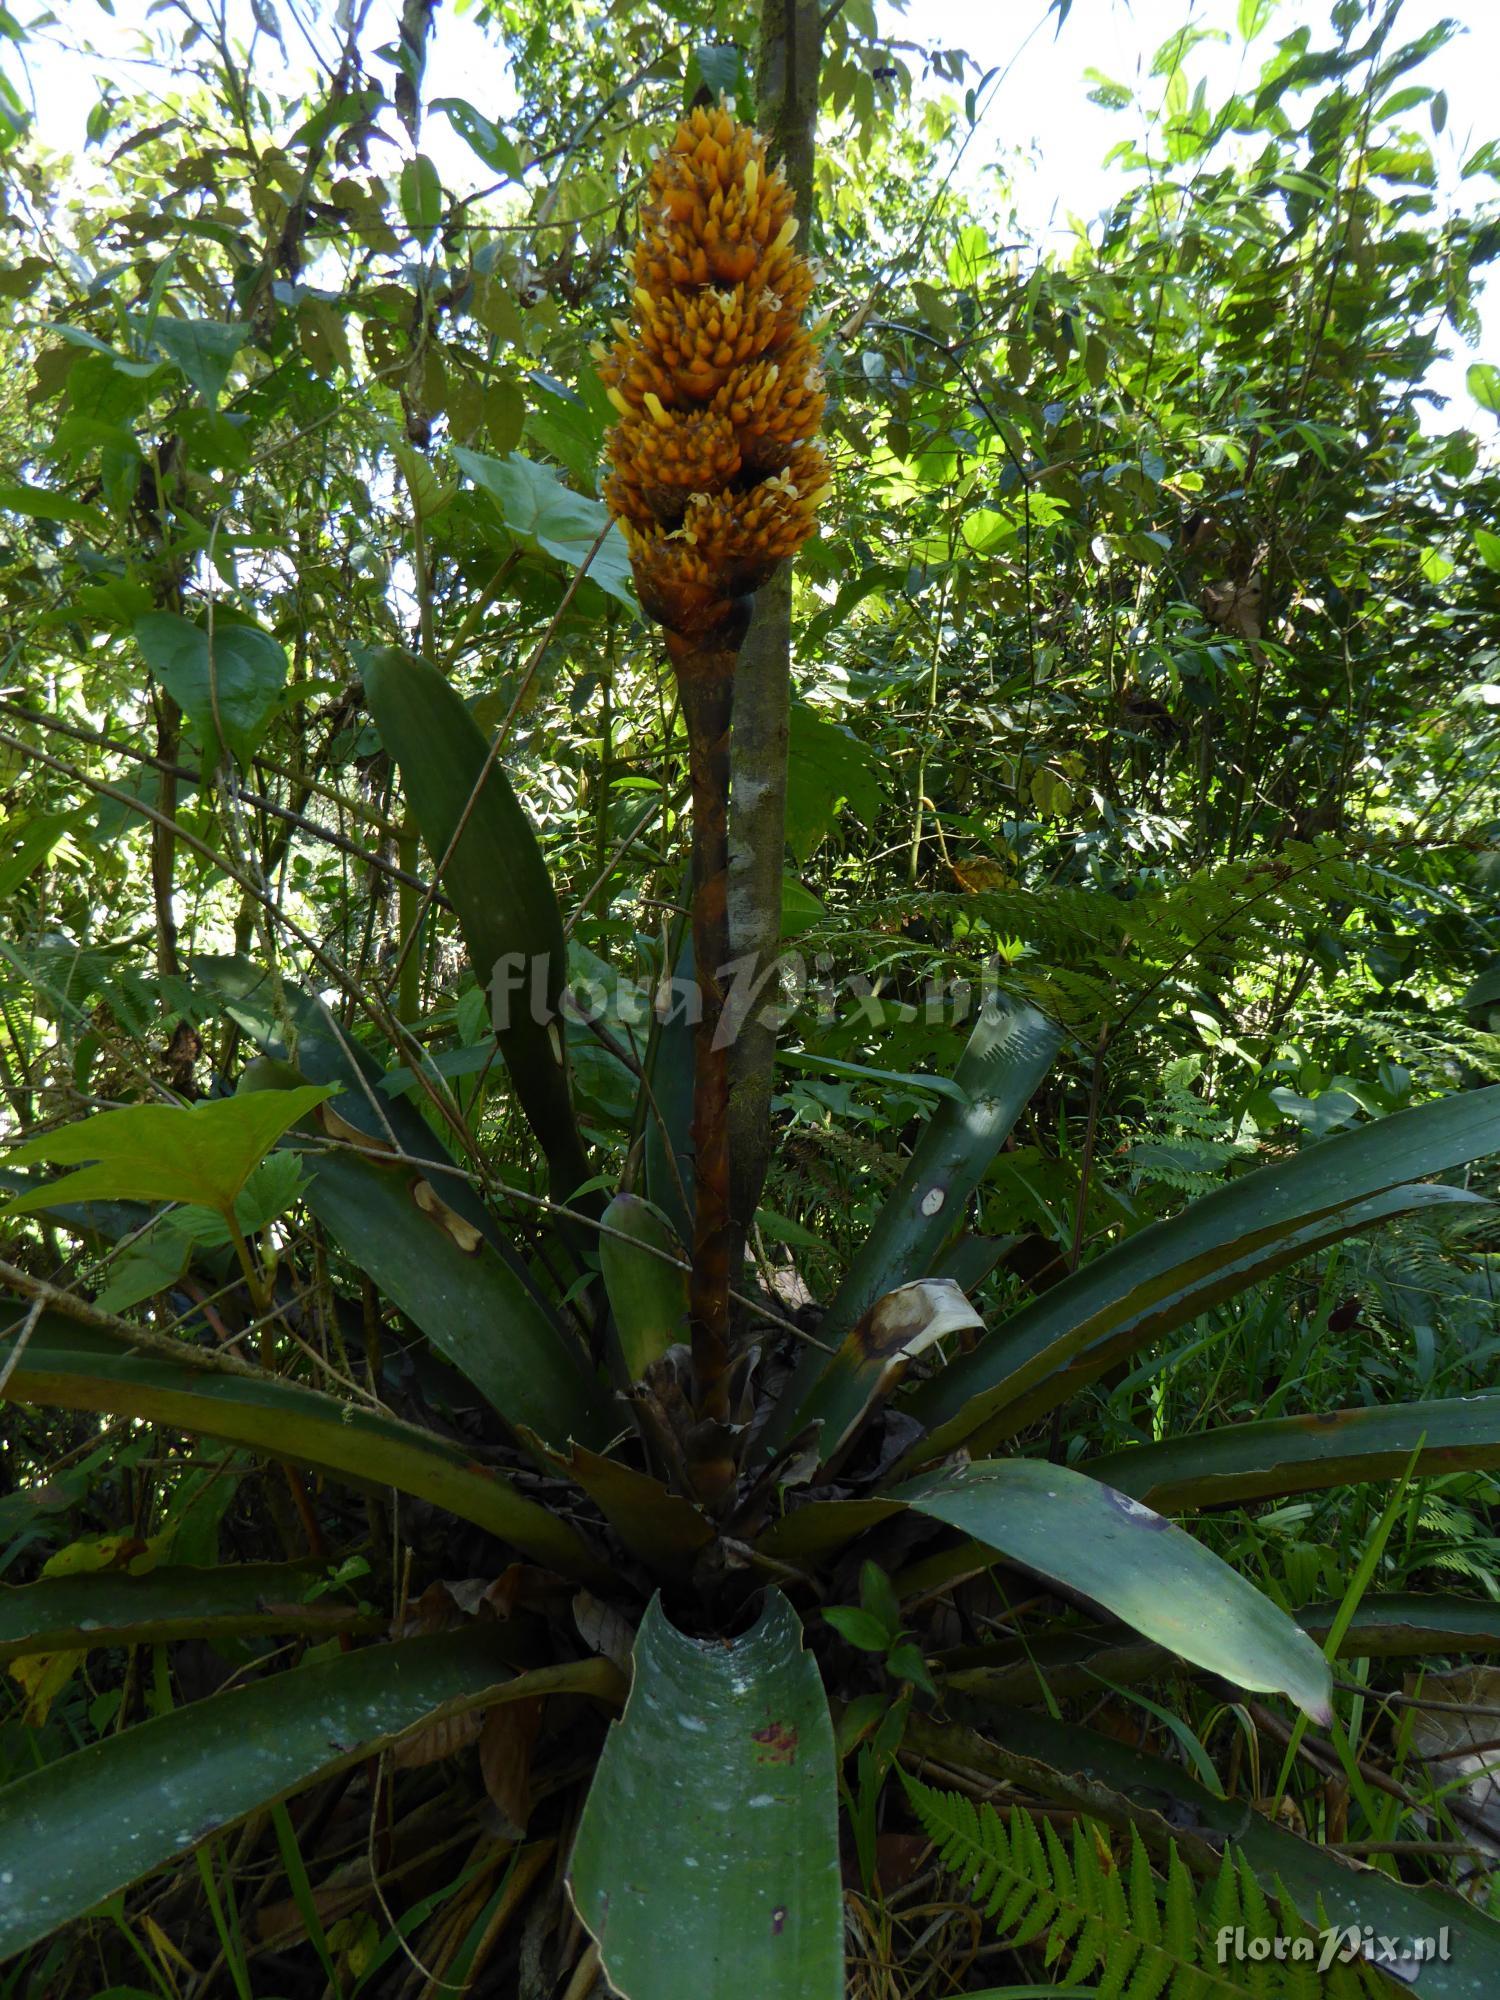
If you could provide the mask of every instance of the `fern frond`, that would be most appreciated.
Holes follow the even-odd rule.
[[[1004,1819],[989,1805],[979,1808],[961,1795],[936,1791],[908,1778],[905,1784],[925,1833],[937,1844],[940,1861],[970,1890],[983,1883],[986,1915],[997,1919],[997,1932],[1016,1949],[1045,1938],[1048,1963],[1065,1961],[1064,1977],[1073,1984],[1102,1964],[1108,1971],[1103,1991],[1123,2000],[1181,2000],[1189,1994],[1204,2000],[1227,2000],[1246,1991],[1241,1965],[1218,1967],[1201,1931],[1191,1880],[1174,1849],[1167,1891],[1166,1925],[1158,1936],[1132,1926],[1131,1910],[1157,1907],[1157,1893],[1143,1846],[1132,1849],[1129,1894],[1109,1895],[1094,1842],[1103,1836],[1089,1821],[1075,1821],[1069,1844],[1047,1820],[1041,1826],[1019,1805]]]
[[[1264,1887],[1240,1852],[1227,1849],[1213,1878],[1199,1891],[1175,1843],[1168,1846],[1164,1880],[1154,1872],[1140,1832],[1131,1827],[1129,1860],[1121,1863],[1103,1824],[1079,1817],[1066,1840],[1049,1819],[1039,1823],[1019,1804],[1003,1818],[992,1806],[925,1786],[902,1771],[902,1780],[923,1829],[937,1847],[939,1861],[984,1909],[999,1939],[1016,1949],[1040,1944],[1045,1964],[1072,1985],[1095,1979],[1097,2000],[1362,2000],[1390,1991],[1374,1968],[1359,1961],[1318,1969],[1323,1936],[1304,1923],[1278,1881]],[[1220,1941],[1277,1940],[1286,1942],[1263,1958],[1237,1949],[1221,1958]]]

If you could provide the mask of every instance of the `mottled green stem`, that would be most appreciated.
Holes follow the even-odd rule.
[[[791,649],[791,565],[783,562],[758,592],[736,679],[732,777],[732,837],[729,866],[729,922],[731,953],[736,962],[750,961],[738,989],[748,998],[744,1019],[734,1021],[730,1066],[729,1134],[732,1165],[733,1262],[737,1262],[757,1208],[770,1157],[770,1111],[777,1037],[774,980],[761,981],[779,954],[784,856]],[[813,170],[822,26],[817,0],[764,0],[761,13],[756,120],[769,139],[769,158],[780,165],[793,191],[804,244],[808,240],[813,207]]]

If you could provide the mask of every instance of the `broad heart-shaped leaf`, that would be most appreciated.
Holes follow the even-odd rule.
[[[542,1563],[581,1578],[598,1580],[608,1574],[562,1517],[524,1496],[503,1476],[478,1466],[462,1448],[407,1423],[271,1375],[221,1371],[195,1364],[188,1349],[182,1361],[132,1349],[113,1335],[44,1313],[10,1378],[6,1395],[18,1402],[136,1417],[185,1432],[250,1446],[270,1456],[326,1471],[364,1485],[395,1487],[477,1524]],[[4,1337],[22,1325],[20,1312],[0,1307],[0,1366],[5,1356]]]
[[[427,107],[431,113],[443,113],[458,134],[489,168],[509,178],[520,178],[522,171],[520,157],[513,142],[504,132],[466,100],[454,97],[434,98]]]
[[[255,1634],[303,1632],[324,1635],[350,1629],[374,1630],[387,1621],[377,1614],[366,1615],[332,1594],[307,1598],[320,1576],[320,1567],[309,1563],[250,1563],[161,1568],[139,1575],[112,1572],[44,1577],[27,1585],[0,1586],[0,1661],[37,1653],[156,1642],[195,1636],[212,1639]]]
[[[619,526],[611,521],[603,504],[564,485],[554,469],[511,452],[502,459],[457,446],[453,455],[463,471],[495,505],[509,533],[526,549],[550,556],[571,569],[578,570],[602,533],[604,538],[589,563],[587,579],[640,615],[632,583],[629,555]]]
[[[834,1743],[826,1696],[792,1608],[774,1591],[757,1625],[733,1642],[694,1640],[675,1630],[654,1599],[637,1634],[631,1694],[623,1718],[612,1728],[584,1810],[570,1866],[570,1887],[581,1917],[599,1943],[602,1967],[615,1993],[631,2000],[842,2000],[842,1918]]]
[[[925,1275],[943,1243],[962,1223],[965,1206],[1055,1057],[1061,1033],[1032,1006],[1000,997],[985,1004],[954,1073],[968,1102],[942,1097],[925,1125],[898,1184],[883,1205],[864,1245],[855,1257],[819,1328],[819,1341],[835,1347],[884,1295]],[[819,1347],[807,1347],[768,1427],[768,1444],[784,1443],[818,1413],[816,1385],[830,1366],[830,1356]]]
[[[254,329],[249,322],[221,322],[180,319],[159,314],[151,329],[151,339],[163,355],[183,373],[211,410],[215,408],[237,354],[249,343]]]
[[[1469,1200],[1460,1190],[1403,1188],[1399,1184],[1443,1172],[1500,1150],[1500,1085],[1427,1103],[1315,1143],[1287,1160],[1243,1176],[1193,1203],[1181,1215],[1139,1231],[1057,1284],[925,1384],[907,1406],[932,1432],[907,1463],[938,1457],[971,1437],[985,1449],[1036,1413],[1070,1397],[1081,1381],[1064,1374],[1064,1365],[1088,1348],[1098,1367],[1182,1323],[1293,1259],[1392,1214],[1431,1204]]]
[[[1493,1469],[1500,1465],[1500,1395],[1488,1394],[1382,1407],[1359,1407],[1226,1426],[1116,1453],[1086,1463],[1082,1470],[1157,1508],[1172,1511],[1260,1499],[1324,1487],[1395,1477],[1411,1465],[1418,1476],[1463,1469]]]
[[[1305,1920],[1401,1941],[1448,1933],[1449,1956],[1424,1962],[1409,1989],[1423,2000],[1492,2000],[1500,1990],[1500,1927],[1460,1897],[1437,1886],[1410,1887],[1371,1867],[1351,1866],[1334,1853],[1285,1829],[1241,1798],[1222,1798],[1194,1780],[1181,1766],[1036,1710],[1018,1711],[954,1698],[949,1709],[983,1731],[945,1726],[916,1713],[910,1718],[904,1744],[919,1755],[948,1760],[1123,1828],[1135,1823],[1159,1859],[1170,1837],[1199,1872],[1216,1872],[1226,1840],[1239,1849],[1265,1885],[1277,1881]]]
[[[885,802],[882,785],[866,749],[852,732],[804,701],[794,700],[790,707],[786,826],[787,842],[800,865],[806,863],[831,827],[842,804],[847,804],[866,825],[874,826]]]
[[[10,1154],[12,1162],[70,1165],[86,1161],[95,1163],[11,1200],[9,1213],[31,1212],[67,1200],[126,1198],[138,1200],[194,1203],[228,1213],[253,1169],[287,1130],[332,1093],[328,1086],[303,1086],[292,1090],[205,1101],[188,1107],[154,1104],[103,1112],[25,1141]]]
[[[1029,1571],[1085,1597],[1188,1661],[1245,1688],[1284,1693],[1316,1721],[1331,1720],[1329,1667],[1319,1648],[1282,1611],[1212,1552],[1143,1504],[1069,1468],[1023,1459],[978,1461],[903,1485],[890,1496],[960,1531]]]
[[[1479,407],[1500,416],[1500,367],[1487,362],[1476,362],[1469,366],[1466,373],[1466,384],[1469,393]]]
[[[688,1286],[683,1247],[665,1214],[649,1202],[627,1192],[615,1195],[601,1218],[606,1232],[598,1240],[601,1267],[627,1378],[639,1382],[651,1363],[688,1335]]]
[[[200,744],[211,752],[219,743],[243,765],[249,763],[276,708],[288,676],[288,658],[277,640],[255,626],[216,619],[212,634],[176,614],[156,611],[137,620],[134,634],[149,667],[187,715]]]
[[[209,1697],[109,1736],[0,1789],[0,1959],[20,1951],[163,1863],[177,1858],[246,1814],[373,1754],[425,1720],[496,1703],[562,1692],[615,1700],[619,1674],[603,1659],[516,1675],[502,1657],[493,1625],[367,1648]]]
[[[490,761],[488,743],[455,689],[432,667],[394,649],[379,649],[363,660],[365,694],[381,737],[400,767],[405,793],[435,864],[447,861],[440,884],[453,902],[476,978],[491,998],[497,1039],[523,1110],[547,1155],[552,1196],[565,1203],[590,1175],[573,1115],[559,1007],[566,976],[566,953],[556,897],[534,831],[498,760]]]

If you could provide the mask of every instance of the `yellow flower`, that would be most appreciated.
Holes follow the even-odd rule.
[[[826,404],[817,358],[801,317],[813,289],[813,269],[796,248],[792,194],[779,171],[767,169],[765,141],[722,111],[699,108],[684,120],[654,169],[642,208],[632,325],[616,321],[617,345],[600,370],[622,419],[608,439],[607,503],[624,527],[644,608],[670,631],[697,642],[729,628],[741,600],[810,535],[829,471],[816,437]]]

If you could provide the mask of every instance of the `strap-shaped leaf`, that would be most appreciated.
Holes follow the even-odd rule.
[[[341,1031],[321,1003],[284,983],[281,988],[303,1073],[344,1086],[335,1106],[318,1116],[322,1129],[369,1142],[366,1156],[342,1147],[307,1153],[307,1203],[348,1255],[512,1425],[531,1429],[550,1443],[602,1442],[610,1426],[603,1392],[574,1340],[558,1325],[490,1215],[413,1105],[379,1091],[380,1067]],[[272,1057],[286,1057],[271,981],[242,959],[195,960],[194,973],[221,995],[227,1010]]]
[[[680,1578],[691,1574],[695,1561],[715,1538],[712,1523],[694,1502],[667,1489],[659,1480],[614,1458],[575,1447],[566,1454],[545,1453],[546,1461],[592,1499],[623,1543],[659,1575]]]
[[[691,1132],[694,1066],[693,1057],[694,1028],[687,1007],[675,1001],[664,1017],[654,1012],[643,1067],[644,1086],[639,1117],[644,1136],[645,1182],[650,1199],[668,1218],[682,1243],[691,1243],[693,1234],[693,1150]],[[673,995],[682,997],[696,990],[690,927],[683,920],[680,946],[673,967]],[[685,884],[678,899],[687,900]]]
[[[1483,1395],[1373,1408],[1360,1407],[1227,1426],[1113,1454],[1087,1463],[1083,1470],[1159,1510],[1174,1511],[1271,1497],[1336,1485],[1396,1477],[1410,1466],[1419,1475],[1500,1466],[1500,1395]]]
[[[959,1530],[1029,1571],[1088,1599],[1184,1659],[1246,1688],[1284,1693],[1316,1721],[1330,1719],[1330,1674],[1325,1658],[1313,1641],[1251,1583],[1187,1534],[1137,1501],[1066,1467],[1018,1459],[974,1462],[897,1488],[892,1497]]]
[[[812,1500],[777,1519],[757,1538],[756,1549],[778,1561],[823,1563],[862,1534],[899,1514],[903,1503],[891,1498],[868,1497],[848,1500]]]
[[[818,1331],[824,1346],[836,1346],[880,1299],[898,1287],[926,1275],[941,1246],[962,1224],[965,1206],[1055,1058],[1061,1039],[1060,1031],[1031,1005],[1000,998],[985,1005],[954,1072],[965,1102],[942,1096],[922,1132],[906,1167],[839,1288]],[[812,1346],[805,1350],[768,1431],[768,1443],[782,1443],[804,1427],[811,1390],[830,1363],[827,1354]]]
[[[1028,1386],[1013,1400],[1008,1399],[968,1441],[969,1450],[988,1450],[1073,1397],[1155,1337],[1317,1251],[1402,1215],[1485,1205],[1484,1198],[1462,1189],[1433,1182],[1397,1186],[1299,1225],[1254,1236],[1238,1245],[1234,1255],[1206,1270],[1193,1265],[1182,1273],[1182,1287],[1163,1300],[1154,1299],[1141,1314],[1128,1314],[1103,1337],[1072,1353],[1051,1371],[1027,1366]],[[929,1459],[935,1454],[929,1444],[911,1453],[911,1463]],[[995,1337],[1004,1341],[1010,1322]]]
[[[653,1204],[633,1194],[618,1193],[605,1210],[598,1253],[626,1377],[631,1382],[640,1382],[650,1364],[688,1335],[688,1288],[685,1251],[667,1216]]]
[[[493,999],[498,1039],[519,1101],[545,1152],[554,1198],[566,1202],[590,1175],[572,1109],[560,1006],[566,975],[565,943],[555,894],[531,822],[460,695],[434,667],[389,647],[372,652],[363,663],[364,690],[383,742],[399,764],[408,801],[436,865],[445,862],[441,885],[454,906],[477,980]]]
[[[1465,1199],[1458,1189],[1405,1190],[1382,1206],[1378,1198],[1419,1177],[1438,1174],[1500,1150],[1500,1085],[1428,1103],[1330,1138],[1215,1190],[1172,1219],[1152,1225],[1091,1261],[1005,1322],[969,1354],[959,1357],[913,1396],[909,1408],[932,1432],[910,1462],[936,1457],[971,1437],[984,1449],[1023,1421],[1072,1394],[1078,1383],[1062,1366],[1088,1349],[1091,1368],[1168,1331],[1290,1261],[1395,1212]],[[1022,1400],[1038,1384],[1038,1400]]]
[[[26,1585],[0,1586],[0,1661],[37,1653],[158,1642],[190,1636],[212,1639],[271,1633],[327,1633],[378,1628],[385,1620],[328,1595],[307,1598],[321,1571],[308,1563],[249,1563],[210,1567],[165,1567],[137,1575],[109,1572],[45,1577]]]
[[[603,1443],[613,1428],[603,1392],[573,1339],[562,1330],[485,1237],[448,1205],[449,1180],[434,1181],[415,1167],[341,1148],[307,1153],[307,1203],[360,1270],[423,1331],[434,1347],[463,1372],[507,1423],[532,1430],[551,1444]]]
[[[464,1450],[409,1424],[270,1375],[225,1373],[133,1349],[107,1333],[44,1313],[10,1378],[7,1393],[13,1400],[46,1406],[95,1410],[155,1421],[187,1433],[248,1445],[265,1453],[373,1486],[390,1486],[417,1496],[481,1526],[531,1556],[570,1575],[599,1576],[601,1568],[566,1521],[518,1492],[502,1475],[478,1467]],[[0,1360],[5,1355],[4,1334],[21,1326],[21,1315],[0,1309]]]
[[[191,959],[193,980],[213,991],[223,1008],[265,1055],[284,1061],[295,1059],[297,1070],[311,1082],[339,1085],[338,1116],[374,1140],[393,1144],[404,1156],[435,1166],[434,1185],[442,1189],[446,1203],[481,1233],[533,1290],[532,1280],[495,1219],[466,1178],[451,1171],[455,1159],[410,1096],[391,1096],[381,1086],[386,1074],[364,1046],[341,1028],[323,1002],[283,977],[275,978],[243,956],[202,954]],[[289,1029],[295,1044],[288,1048],[283,1029]]]
[[[942,1097],[918,1139],[906,1167],[839,1288],[819,1331],[826,1341],[842,1337],[881,1298],[901,1284],[922,1277],[942,1244],[960,1226],[965,1206],[1055,1058],[1062,1033],[1031,1005],[1001,998],[985,1005],[955,1069],[954,1080],[967,1102]]]
[[[565,1692],[617,1699],[618,1672],[602,1658],[517,1676],[504,1664],[491,1627],[476,1627],[358,1651],[207,1698],[97,1742],[0,1790],[0,1959],[23,1949],[163,1863],[175,1859],[252,1810],[371,1755],[423,1721],[495,1703]]]
[[[1161,1674],[1170,1663],[1166,1648],[1132,1636],[1122,1637],[1118,1626],[1081,1625],[1025,1638],[955,1649],[933,1666],[945,1692],[1019,1704],[1069,1700],[1098,1693],[1102,1682],[1128,1684]],[[1372,1594],[1361,1600],[1337,1645],[1337,1658],[1418,1658],[1439,1654],[1500,1652],[1500,1606],[1488,1599],[1421,1593]],[[1320,1646],[1327,1642],[1342,1607],[1331,1602],[1304,1606],[1295,1612],[1297,1622]]]
[[[773,1592],[757,1625],[735,1641],[695,1640],[675,1630],[654,1599],[637,1635],[631,1695],[623,1719],[612,1728],[584,1810],[571,1864],[570,1885],[579,1913],[599,1943],[604,1973],[624,2000],[842,2000],[842,1914],[833,1733],[821,1681],[790,1604]]]

